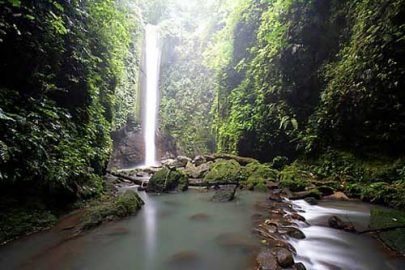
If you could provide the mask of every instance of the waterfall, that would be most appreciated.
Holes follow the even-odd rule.
[[[159,38],[158,27],[153,25],[147,25],[145,29],[145,53],[146,75],[146,84],[144,109],[143,118],[143,127],[145,151],[145,166],[152,166],[158,163],[156,159],[156,134],[158,111],[159,72],[160,70],[160,57]]]

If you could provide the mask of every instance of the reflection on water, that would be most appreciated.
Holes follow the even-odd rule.
[[[254,253],[259,247],[259,241],[251,233],[251,216],[255,214],[254,202],[265,200],[266,194],[243,192],[236,201],[228,203],[214,203],[209,200],[213,193],[186,192],[188,193],[154,196],[141,194],[146,203],[144,207],[137,215],[121,221],[104,225],[79,238],[61,242],[61,234],[53,231],[38,234],[15,242],[0,248],[0,268],[9,270],[18,269],[63,270],[67,269],[80,270],[111,270],[184,270],[242,270],[249,269]],[[290,240],[297,251],[295,259],[304,263],[308,270],[327,270],[331,269],[354,270],[376,270],[405,269],[404,259],[389,258],[376,241],[368,236],[349,233],[325,227],[328,216],[335,215],[352,222],[359,228],[366,227],[369,221],[369,205],[356,202],[321,202],[316,206],[311,206],[303,201],[296,201],[294,206],[305,211],[301,213],[312,226],[302,225],[302,231],[307,235],[305,240]]]
[[[304,210],[302,214],[312,226],[302,226],[301,230],[306,234],[306,239],[298,241],[291,240],[292,244],[297,251],[296,260],[303,262],[310,270],[340,269],[361,270],[374,270],[405,269],[405,260],[402,258],[390,258],[384,251],[377,241],[366,235],[360,235],[326,227],[328,217],[335,215],[346,221],[353,223],[358,230],[363,230],[368,226],[370,219],[370,205],[359,202],[325,201],[320,201],[319,205],[312,206],[301,200],[294,202],[298,209]]]
[[[106,269],[167,270],[179,270],[184,269],[203,270],[246,269],[251,261],[250,255],[252,250],[259,245],[259,241],[251,232],[251,217],[255,212],[253,205],[258,201],[263,201],[266,195],[258,193],[244,192],[240,195],[238,200],[228,203],[215,203],[210,201],[211,193],[189,192],[185,193],[156,196],[150,196],[144,193],[141,194],[146,203],[142,210],[135,216],[119,222],[104,225],[94,230],[82,237],[61,243],[57,234],[45,233],[19,241],[5,247],[0,248],[0,269],[59,269],[94,269],[101,270]]]
[[[152,200],[147,196],[143,196],[146,205],[144,213],[144,226],[143,230],[145,233],[145,250],[147,250],[147,256],[146,263],[147,261],[146,269],[154,269],[154,264],[153,266],[154,258],[156,255],[156,228],[157,224],[156,215],[156,206],[153,200]]]

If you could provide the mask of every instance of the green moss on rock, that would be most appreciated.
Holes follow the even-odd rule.
[[[243,173],[246,187],[250,190],[254,190],[264,192],[268,191],[266,184],[269,181],[275,181],[278,175],[278,171],[273,169],[268,165],[257,162],[253,162],[246,165],[243,169]]]
[[[148,192],[154,192],[158,193],[174,191],[176,190],[185,191],[188,189],[188,177],[181,171],[174,168],[170,169],[166,167],[164,167],[153,175],[149,181],[147,189]]]
[[[239,181],[244,179],[242,168],[238,162],[232,159],[228,160],[217,160],[213,165],[210,170],[206,175],[204,178],[204,181],[211,182],[232,182]]]
[[[81,218],[79,231],[88,230],[98,226],[105,221],[110,221],[125,217],[135,213],[135,212],[141,208],[144,203],[143,201],[136,192],[131,190],[127,190],[122,194],[112,200],[108,200],[102,204],[90,208],[86,211],[88,212]]]
[[[303,190],[310,185],[310,179],[312,178],[309,172],[306,171],[301,169],[294,163],[294,164],[285,167],[280,173],[280,183],[281,187],[286,188],[288,188],[293,191],[303,191]]]

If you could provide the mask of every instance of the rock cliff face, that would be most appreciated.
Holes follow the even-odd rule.
[[[121,169],[134,167],[143,163],[144,159],[144,141],[142,131],[136,124],[130,123],[127,126],[112,133],[113,143],[113,151],[111,159],[108,166],[111,169],[116,168]],[[158,135],[157,142],[157,156],[158,160],[177,156],[177,151],[175,142],[173,138],[169,136],[164,136]]]

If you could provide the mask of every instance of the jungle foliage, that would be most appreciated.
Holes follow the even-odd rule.
[[[13,190],[22,197],[27,192],[42,195],[50,200],[64,201],[80,197],[86,197],[102,192],[102,176],[111,151],[110,131],[125,124],[127,117],[133,114],[138,73],[137,42],[140,35],[140,15],[131,8],[128,1],[101,0],[89,1],[68,1],[46,0],[39,1],[19,0],[0,0],[0,7],[0,167],[0,192],[8,193]]]
[[[402,155],[404,147],[405,115],[404,102],[405,98],[401,79],[404,74],[404,36],[405,25],[401,19],[405,11],[405,2],[401,0],[359,0],[355,1],[333,0],[325,1],[258,0],[248,1],[233,13],[226,26],[230,31],[219,31],[208,52],[229,48],[228,59],[217,58],[217,80],[216,99],[213,107],[215,131],[219,150],[258,158],[267,161],[278,155],[294,158],[303,153],[312,154],[321,153],[329,146],[360,152],[374,152],[390,155]]]

